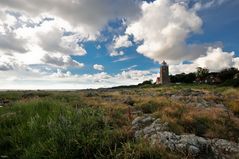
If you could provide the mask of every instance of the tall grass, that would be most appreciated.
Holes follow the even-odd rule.
[[[124,125],[117,126],[114,117],[122,120],[123,114],[118,114],[115,112],[107,112],[107,110],[97,107],[83,107],[79,109],[70,106],[66,103],[50,98],[45,98],[41,99],[37,99],[20,101],[16,103],[11,107],[7,107],[0,109],[0,156],[11,158],[22,158],[26,159],[39,158],[86,158],[143,158],[155,158],[154,156],[160,157],[169,155],[164,150],[160,150],[153,147],[145,149],[140,141],[134,141],[132,134]],[[127,145],[131,145],[131,147],[127,147]]]
[[[85,158],[96,157],[98,152],[104,154],[112,143],[114,130],[104,122],[104,112],[100,109],[87,108],[76,110],[71,107],[62,104],[56,101],[48,100],[41,100],[37,99],[29,102],[18,102],[12,107],[10,112],[1,111],[0,124],[0,143],[1,155],[5,155],[11,158],[70,158],[81,157]]]

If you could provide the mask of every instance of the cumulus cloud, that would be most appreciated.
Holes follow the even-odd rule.
[[[73,35],[69,36],[63,36],[63,31],[60,30],[56,28],[53,28],[51,31],[47,32],[44,34],[40,34],[39,37],[40,41],[40,45],[44,50],[52,52],[59,52],[63,54],[73,55],[77,55],[81,56],[86,54],[86,50],[80,46],[79,46],[78,42],[78,38]]]
[[[149,79],[153,79],[157,76],[154,74],[152,74],[148,71],[138,70],[132,70],[124,71],[114,75],[111,75],[105,72],[102,72],[94,74],[82,74],[84,75],[73,74],[69,71],[64,70],[58,69],[53,72],[45,73],[39,76],[34,73],[30,74],[24,73],[25,78],[20,78],[23,76],[16,76],[16,74],[9,74],[9,80],[0,80],[1,89],[76,89],[97,88],[110,87],[124,85],[128,85],[137,84]],[[0,74],[0,78],[2,78],[3,74]],[[39,83],[37,82],[42,81]]]
[[[73,76],[71,75],[73,74],[69,71],[64,72],[60,69],[56,69],[58,70],[49,76],[59,78],[65,78]]]
[[[113,42],[115,43],[113,45],[114,49],[125,48],[123,47],[128,47],[132,46],[132,42],[128,40],[130,39],[129,38],[128,35],[124,35],[122,36],[114,37]]]
[[[16,52],[23,53],[27,52],[27,48],[25,47],[24,47],[26,40],[24,39],[16,38],[16,37],[13,33],[9,33],[5,34],[6,35],[0,33],[0,49],[6,51],[6,52],[10,52],[14,51]]]
[[[103,65],[95,64],[94,63],[93,68],[96,70],[103,71],[104,70],[104,66]]]
[[[2,0],[0,3],[2,8],[9,9],[13,8],[19,11],[34,17],[42,15],[49,15],[58,18],[64,19],[66,20],[79,31],[83,33],[87,33],[88,35],[97,34],[99,30],[111,20],[118,18],[135,18],[139,12],[139,8],[137,4],[137,1],[133,0],[114,0],[113,4],[111,0],[71,0],[73,1],[65,0],[60,1],[56,0],[44,0],[40,1],[36,0],[31,0],[31,3],[27,0]]]
[[[150,71],[133,70],[132,70],[127,70],[129,71],[124,71],[120,74],[117,74],[116,77],[118,77],[120,79],[129,79],[138,80],[143,78],[148,75],[151,75]]]
[[[64,55],[60,55],[56,56],[57,55],[51,56],[47,54],[42,58],[42,61],[46,64],[50,64],[55,66],[66,67],[77,67],[81,68],[85,66],[84,65],[83,63],[80,63],[74,60],[69,56]]]
[[[186,44],[186,40],[191,33],[199,33],[201,30],[202,22],[201,18],[197,15],[195,11],[189,9],[184,5],[180,3],[172,3],[172,1],[164,0],[157,0],[151,3],[145,2],[141,5],[142,15],[138,20],[131,22],[127,28],[126,33],[134,36],[134,40],[139,43],[140,43],[137,49],[137,52],[156,61],[168,60],[169,62],[175,61],[179,61],[183,59],[192,59],[198,57],[201,53],[195,54],[194,52],[190,52],[191,48]]]
[[[113,50],[110,52],[110,56],[120,56],[124,55],[124,52],[123,51]]]
[[[26,66],[19,61],[15,59],[15,58],[11,56],[6,55],[4,56],[0,56],[0,71],[5,71],[18,70],[26,68]]]
[[[190,62],[192,63],[188,64],[184,64],[172,65],[170,67],[170,72],[171,74],[184,73],[182,72],[186,73],[195,72],[197,67],[200,67],[207,68],[212,72],[220,71],[223,69],[227,68],[234,67],[239,69],[239,58],[237,57],[235,57],[235,53],[233,52],[225,52],[221,49],[223,48],[208,48],[207,54],[204,56],[202,56]]]

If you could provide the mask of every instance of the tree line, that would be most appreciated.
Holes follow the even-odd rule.
[[[224,69],[218,72],[209,72],[209,69],[207,68],[198,67],[196,72],[185,74],[187,73],[183,73],[174,75],[170,75],[170,79],[171,83],[199,83],[214,84],[231,85],[235,86],[239,86],[239,71],[238,69],[233,67]]]

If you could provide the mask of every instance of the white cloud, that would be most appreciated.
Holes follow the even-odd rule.
[[[104,70],[104,66],[103,65],[95,64],[94,63],[93,68],[96,70],[103,71]]]
[[[79,32],[86,35],[91,36],[95,36],[103,26],[107,24],[109,20],[112,20],[118,18],[133,18],[137,16],[139,12],[138,6],[134,0],[114,0],[114,3],[110,0],[70,0],[72,1],[66,0],[60,0],[62,1],[54,0],[31,0],[30,2],[27,0],[3,0],[0,2],[2,9],[10,9],[8,10],[14,9],[19,11],[32,17],[35,17],[43,15],[48,15],[57,19],[64,19]]]
[[[26,69],[27,66],[26,66],[22,63],[14,58],[14,57],[6,55],[4,56],[0,56],[0,71],[6,71],[17,70]]]
[[[40,42],[40,46],[45,50],[51,52],[59,52],[63,54],[74,55],[76,55],[81,56],[86,54],[86,50],[81,47],[78,43],[78,39],[77,35],[63,36],[63,31],[58,29],[59,28],[54,28],[48,32],[44,33],[38,33],[38,35]]]
[[[65,78],[73,76],[71,75],[73,74],[69,71],[64,72],[60,69],[56,69],[58,70],[52,74],[51,77],[61,78]]]
[[[137,65],[133,65],[131,66],[120,70],[124,71],[131,70],[139,66]]]
[[[146,76],[151,75],[150,71],[133,70],[132,70],[127,70],[129,71],[124,71],[120,74],[115,75],[120,79],[126,79],[139,80],[145,77]]]
[[[115,36],[114,35],[113,42],[112,44],[108,46],[108,51],[110,54],[110,56],[120,56],[124,55],[124,52],[121,50],[120,49],[129,47],[133,45],[131,41],[129,41],[129,39],[128,35],[124,35],[120,36],[117,37]]]
[[[123,56],[125,57],[121,57],[113,61],[114,62],[120,62],[129,60],[134,58],[135,57]]]
[[[8,72],[8,79],[2,80],[0,81],[1,89],[76,89],[97,88],[110,87],[124,85],[128,85],[137,84],[149,79],[153,79],[157,76],[155,74],[151,74],[149,71],[135,70],[130,70],[121,72],[115,75],[110,75],[105,72],[94,74],[89,74],[77,75],[73,74],[69,71],[65,71],[58,68],[55,72],[51,72],[47,73],[45,72],[41,74],[32,72],[18,72],[17,76],[16,73]],[[3,75],[0,73],[0,78],[2,79]]]
[[[77,67],[81,68],[85,66],[84,65],[83,63],[80,63],[72,59],[70,56],[62,55],[59,54],[57,57],[57,55],[51,56],[47,54],[42,58],[42,61],[46,64],[50,64],[55,66],[64,67]]]
[[[113,42],[114,42],[113,46],[115,50],[116,49],[127,47],[125,48],[132,46],[132,42],[128,40],[130,39],[129,38],[128,35],[122,35],[124,36],[114,37]]]
[[[110,56],[120,56],[124,55],[124,52],[122,51],[113,50],[110,52]]]
[[[172,3],[172,1],[164,0],[157,0],[151,3],[144,2],[141,7],[142,12],[142,16],[137,20],[130,23],[126,30],[126,34],[133,34],[135,42],[142,43],[137,47],[137,52],[156,61],[166,60],[170,62],[196,58],[202,53],[197,54],[190,52],[190,49],[185,42],[191,33],[197,33],[201,31],[202,21],[200,17],[193,10],[189,10],[186,6],[179,3]]]
[[[208,9],[213,7],[221,5],[227,1],[229,0],[208,0],[210,1],[206,1],[204,2],[200,1],[194,4],[193,9],[196,10]]]
[[[200,67],[207,68],[212,72],[216,72],[226,68],[234,67],[239,69],[239,58],[237,57],[235,57],[235,53],[233,52],[225,52],[221,49],[223,48],[208,48],[207,54],[204,56],[202,56],[192,61],[192,63],[188,64],[182,64],[174,65],[170,65],[169,70],[170,68],[170,74],[185,73],[195,72],[197,67]]]

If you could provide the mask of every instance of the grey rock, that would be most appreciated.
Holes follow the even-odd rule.
[[[142,123],[145,124],[152,123],[155,119],[150,116],[148,116],[142,119]]]
[[[239,144],[237,143],[232,142],[222,139],[213,139],[212,142],[212,147],[213,149],[227,153],[239,153]]]
[[[237,143],[221,139],[212,139],[212,140],[197,136],[193,134],[180,135],[176,135],[175,133],[168,131],[168,124],[163,122],[159,119],[154,120],[156,119],[148,115],[146,116],[137,117],[132,123],[132,129],[135,130],[135,138],[139,139],[140,138],[142,137],[149,140],[152,145],[159,144],[160,144],[172,151],[177,151],[194,157],[199,156],[204,153],[208,154],[209,152],[213,152],[215,158],[222,159],[226,159],[235,156],[239,156],[239,144]]]
[[[225,108],[225,105],[223,104],[216,104],[215,107],[224,108]]]
[[[190,146],[189,146],[188,150],[188,154],[193,156],[197,156],[200,152],[200,149],[197,147],[192,145]]]
[[[137,131],[136,131],[134,136],[135,136],[136,139],[141,137],[142,135],[143,137],[144,132],[143,134],[143,130],[139,130]]]
[[[136,118],[132,121],[132,125],[136,125],[137,124],[141,121],[142,117],[138,117]]]
[[[146,126],[143,130],[143,131],[145,135],[149,135],[155,132],[155,128],[151,126],[147,127]]]

